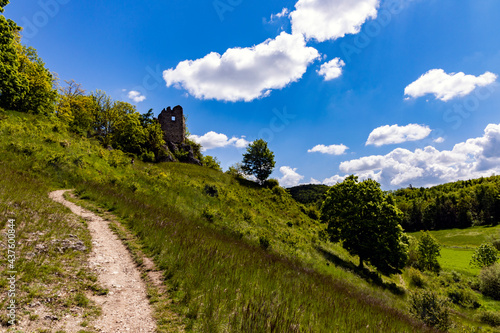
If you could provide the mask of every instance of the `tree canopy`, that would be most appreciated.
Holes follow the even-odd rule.
[[[269,150],[267,142],[262,139],[251,142],[247,148],[247,152],[243,156],[242,170],[248,175],[254,175],[261,185],[266,180],[273,171],[275,164],[274,157],[274,153],[270,150]]]
[[[327,193],[321,209],[323,222],[328,224],[327,230],[331,240],[336,242],[341,241],[343,247],[353,255],[359,255],[359,264],[361,268],[364,261],[368,261],[380,271],[385,274],[399,273],[406,263],[408,258],[408,247],[404,240],[403,230],[400,224],[402,217],[401,211],[395,207],[391,198],[383,193],[378,183],[370,179],[359,183],[356,176],[350,176],[341,183],[332,186]]]

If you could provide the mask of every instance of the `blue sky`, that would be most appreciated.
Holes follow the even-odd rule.
[[[500,2],[496,0],[307,0],[257,2],[246,0],[121,1],[27,0],[14,1],[5,8],[4,15],[24,27],[23,42],[36,48],[49,69],[57,73],[60,81],[73,79],[89,91],[104,90],[115,99],[132,102],[142,114],[152,107],[156,115],[165,107],[181,105],[188,116],[189,132],[208,149],[204,153],[218,157],[224,169],[242,160],[247,143],[263,137],[276,155],[276,168],[273,175],[284,186],[311,183],[333,184],[350,174],[379,181],[384,189],[430,185],[500,173],[500,11]]]

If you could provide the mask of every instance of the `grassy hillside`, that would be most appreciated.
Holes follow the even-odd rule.
[[[406,314],[404,298],[372,285],[357,275],[331,264],[333,260],[347,267],[354,262],[340,247],[323,241],[321,235],[322,226],[308,216],[306,209],[296,203],[285,190],[279,187],[261,188],[252,183],[208,168],[177,163],[151,164],[137,162],[132,166],[129,157],[117,150],[105,150],[97,142],[69,134],[63,126],[53,120],[10,111],[0,122],[0,146],[2,171],[20,175],[1,179],[3,186],[30,188],[34,181],[41,183],[36,188],[37,197],[23,193],[24,201],[40,200],[49,189],[74,187],[82,199],[91,200],[120,217],[142,242],[145,250],[165,272],[165,279],[175,309],[184,319],[187,328],[196,331],[304,331],[317,332],[334,330],[343,331],[356,331],[362,328],[368,331],[407,332],[424,329]],[[3,206],[13,201],[14,190],[5,190],[2,199]],[[22,275],[18,284],[30,289],[36,283]],[[74,233],[74,228],[64,226],[50,227],[61,233]],[[28,219],[32,228],[39,228],[36,219]],[[44,270],[38,278],[47,279],[51,273]],[[21,214],[42,214],[32,208]],[[80,287],[99,289],[88,282]],[[21,300],[20,307],[25,308],[30,301]],[[50,213],[54,210],[53,205],[43,205]],[[390,281],[379,281],[379,285],[390,285]],[[47,297],[41,290],[40,299]],[[18,220],[20,212],[13,212]]]

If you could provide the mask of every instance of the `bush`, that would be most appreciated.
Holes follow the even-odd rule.
[[[498,250],[490,243],[484,243],[479,246],[472,256],[470,263],[470,265],[479,267],[481,268],[490,266],[497,262],[500,257]]]
[[[274,179],[269,179],[264,182],[264,186],[267,188],[272,189],[277,186],[279,186],[279,184],[278,180]]]
[[[259,244],[261,247],[262,248],[266,250],[270,247],[270,243],[269,239],[265,236],[260,236],[259,239]]]
[[[410,305],[410,313],[416,318],[422,321],[427,325],[446,331],[450,327],[451,323],[449,316],[449,310],[445,300],[438,297],[436,293],[432,291],[427,291],[423,291],[411,294],[409,299]]]
[[[491,311],[483,311],[485,312],[481,312],[478,316],[478,319],[483,323],[487,324],[494,327],[500,326],[500,313]]]
[[[219,193],[216,185],[212,185],[206,184],[204,188],[204,193],[212,197],[218,197]]]
[[[457,286],[453,286],[447,289],[448,298],[449,298],[451,302],[462,307],[475,309],[481,306],[478,302],[477,297],[474,292],[469,289],[464,288]]]
[[[483,294],[491,297],[496,300],[500,300],[500,264],[497,263],[493,265],[482,270],[479,277],[480,283],[480,290]]]
[[[213,169],[218,171],[222,171],[222,169],[220,165],[220,163],[216,157],[213,157],[209,155],[203,157],[202,162],[203,166],[205,166]]]
[[[424,287],[426,283],[425,278],[422,274],[421,272],[416,269],[411,267],[408,271],[409,279],[409,283],[412,287],[413,286],[420,288],[422,288]]]
[[[440,272],[440,266],[437,260],[437,257],[440,256],[440,246],[438,242],[431,234],[427,232],[423,232],[418,244],[417,250],[418,256],[418,265],[420,269],[436,272]]]

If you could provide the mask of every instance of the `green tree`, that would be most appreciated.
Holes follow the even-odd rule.
[[[275,165],[274,157],[274,153],[270,150],[269,150],[267,142],[262,139],[251,142],[247,148],[247,153],[243,155],[242,169],[245,174],[250,175],[254,175],[261,185],[267,179],[272,172]]]
[[[70,130],[71,130],[82,135],[91,136],[93,131],[95,109],[97,108],[96,104],[91,96],[86,96],[85,93],[80,84],[76,83],[73,79],[69,81],[65,81],[67,85],[65,88],[60,88],[60,96],[56,111],[59,118],[69,125]]]
[[[120,116],[115,122],[112,135],[112,141],[113,147],[132,154],[141,155],[145,142],[145,134],[144,129],[141,125],[140,120],[140,114],[137,112],[133,112],[129,113],[126,113]]]
[[[29,83],[27,77],[19,73],[20,63],[18,51],[20,43],[20,38],[19,31],[21,28],[12,20],[8,20],[2,15],[0,15],[0,107],[7,109],[17,110],[19,102],[23,99],[29,88]],[[2,0],[0,4],[3,13],[3,7],[9,2]]]
[[[27,80],[28,84],[28,91],[19,102],[18,109],[24,112],[28,112],[36,114],[51,114],[54,112],[58,95],[55,85],[56,81],[51,72],[46,68],[44,63],[38,56],[35,48],[18,45],[18,54],[20,65],[18,70],[20,75],[24,76]]]
[[[436,258],[440,256],[440,246],[437,240],[428,232],[422,232],[418,245],[417,249],[418,257],[418,264],[419,268],[423,270],[427,270],[435,272],[439,272],[440,266]]]
[[[400,210],[395,207],[391,197],[384,195],[378,183],[370,179],[359,183],[357,177],[349,175],[343,182],[333,186],[327,193],[321,209],[321,218],[323,222],[328,224],[327,231],[332,241],[341,241],[343,247],[353,255],[359,255],[359,266],[363,268],[363,262],[368,261],[384,274],[398,273],[405,265],[408,258],[408,246],[404,243],[403,231],[400,225],[402,214]]]
[[[213,169],[218,171],[222,171],[222,169],[220,165],[220,163],[216,157],[213,157],[209,155],[205,155],[207,156],[203,156],[203,160],[202,162],[203,166],[205,166]]]
[[[474,253],[471,258],[470,265],[476,266],[482,268],[490,266],[497,262],[500,258],[500,254],[498,250],[490,243],[484,243],[479,246]]]

